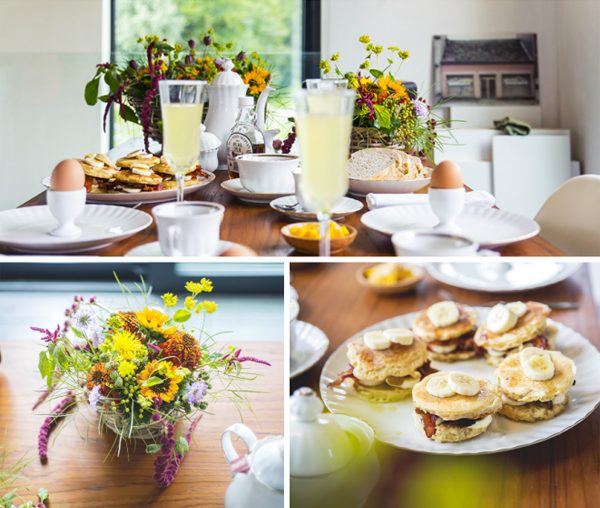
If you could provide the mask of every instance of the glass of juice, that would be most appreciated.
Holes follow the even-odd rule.
[[[355,91],[341,88],[319,87],[300,91],[297,97],[296,130],[300,148],[301,171],[300,178],[300,193],[308,209],[316,213],[320,226],[320,238],[319,251],[321,256],[330,256],[329,223],[333,207],[348,192],[348,177],[347,170],[355,97]]]
[[[161,105],[163,144],[163,154],[174,171],[177,183],[177,201],[181,203],[184,199],[185,175],[193,170],[199,159],[201,126],[204,103],[205,81],[185,80],[161,80],[159,84],[160,101]]]

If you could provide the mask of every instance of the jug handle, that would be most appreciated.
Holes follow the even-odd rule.
[[[236,451],[233,445],[232,436],[234,434],[240,437],[250,452],[254,447],[257,441],[257,438],[250,428],[240,423],[236,423],[227,428],[223,433],[221,437],[221,443],[224,453],[226,459],[232,468],[233,472],[247,472],[249,468],[246,458],[247,454],[240,456]]]

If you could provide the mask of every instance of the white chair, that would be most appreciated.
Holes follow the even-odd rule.
[[[582,256],[600,256],[600,175],[584,175],[572,178],[560,186],[545,202],[535,218],[541,229],[540,235],[545,239],[569,255]]]

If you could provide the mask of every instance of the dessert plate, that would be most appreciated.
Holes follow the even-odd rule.
[[[395,194],[401,194],[412,193],[422,189],[430,183],[431,178],[426,178],[411,180],[394,180],[388,181],[362,180],[349,178],[349,193],[359,197],[364,197],[370,193]]]
[[[303,373],[312,367],[323,357],[329,346],[329,341],[326,335],[317,327],[307,322],[296,320],[289,325],[295,328],[296,337],[294,350],[291,351],[290,366],[290,377],[295,377]]]
[[[76,237],[56,237],[48,233],[57,226],[57,222],[50,212],[48,206],[36,206],[20,208],[0,212],[0,244],[21,252],[34,253],[60,254],[85,251],[101,247],[128,237],[148,227],[152,222],[152,217],[148,214],[139,210],[117,206],[101,205],[86,205],[83,214],[74,222],[82,228],[82,234]]]
[[[252,192],[243,187],[239,178],[226,180],[221,183],[221,187],[229,193],[241,200],[241,201],[253,204],[268,204],[273,200],[277,198],[289,195],[289,192],[273,193],[258,193]]]
[[[274,199],[270,204],[271,208],[287,216],[292,219],[304,221],[309,221],[316,220],[317,216],[315,212],[311,212],[300,209],[291,210],[287,208],[298,204],[295,194]],[[337,220],[357,212],[363,208],[363,204],[359,201],[355,199],[347,197],[343,197],[335,206],[332,211],[332,219]]]
[[[493,248],[525,240],[537,235],[540,229],[538,224],[534,220],[506,211],[488,207],[470,206],[464,208],[456,221],[461,233],[480,244],[481,247]],[[438,219],[433,213],[428,205],[403,205],[376,209],[365,213],[361,218],[361,222],[370,229],[389,235],[407,229],[430,229],[438,223]]]
[[[484,262],[468,264],[451,262],[433,263],[428,266],[428,274],[438,281],[448,285],[464,289],[486,292],[515,292],[535,289],[545,287],[563,281],[572,275],[581,267],[581,263],[540,262],[521,262],[517,263],[503,262],[488,263]]]
[[[88,193],[86,199],[88,203],[128,204],[147,203],[157,203],[175,200],[177,196],[176,189],[147,192],[129,193],[124,192],[104,193]],[[184,195],[188,195],[193,193],[212,182],[215,178],[214,173],[206,171],[207,175],[197,184],[185,188]],[[41,182],[46,188],[50,188],[50,177],[45,177]]]
[[[330,388],[329,384],[336,378],[338,373],[347,369],[346,344],[368,330],[397,327],[410,327],[416,313],[411,313],[386,320],[364,330],[342,344],[328,359],[321,374],[320,383],[321,396],[330,411],[354,416],[363,420],[373,428],[379,440],[399,448],[425,453],[455,455],[467,455],[496,453],[532,445],[552,438],[566,431],[584,420],[600,404],[600,354],[589,341],[573,330],[557,322],[548,320],[559,328],[555,347],[574,360],[577,368],[576,383],[569,392],[570,401],[565,412],[550,420],[534,423],[515,422],[497,414],[486,433],[469,440],[456,443],[438,443],[428,439],[415,427],[412,415],[414,408],[411,398],[396,403],[376,404],[363,401],[342,387]],[[494,368],[480,359],[451,363],[431,362],[437,370],[458,370],[494,381]],[[480,317],[484,318],[489,308],[477,307]]]
[[[161,250],[159,241],[156,241],[138,246],[132,249],[125,254],[125,256],[132,257],[165,257]],[[229,249],[236,246],[242,246],[239,244],[223,240],[219,240],[218,249],[215,256],[220,256],[224,252]]]

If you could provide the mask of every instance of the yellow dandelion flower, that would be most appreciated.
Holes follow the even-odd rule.
[[[120,330],[113,334],[111,338],[112,340],[112,348],[122,360],[130,360],[144,356],[146,352],[146,348],[138,338],[133,334],[124,330]]]
[[[136,366],[134,363],[127,360],[124,360],[119,364],[118,371],[121,376],[121,377],[125,377],[135,372],[136,368]]]
[[[176,305],[178,300],[177,296],[169,292],[164,294],[161,297],[166,307],[172,307]]]

